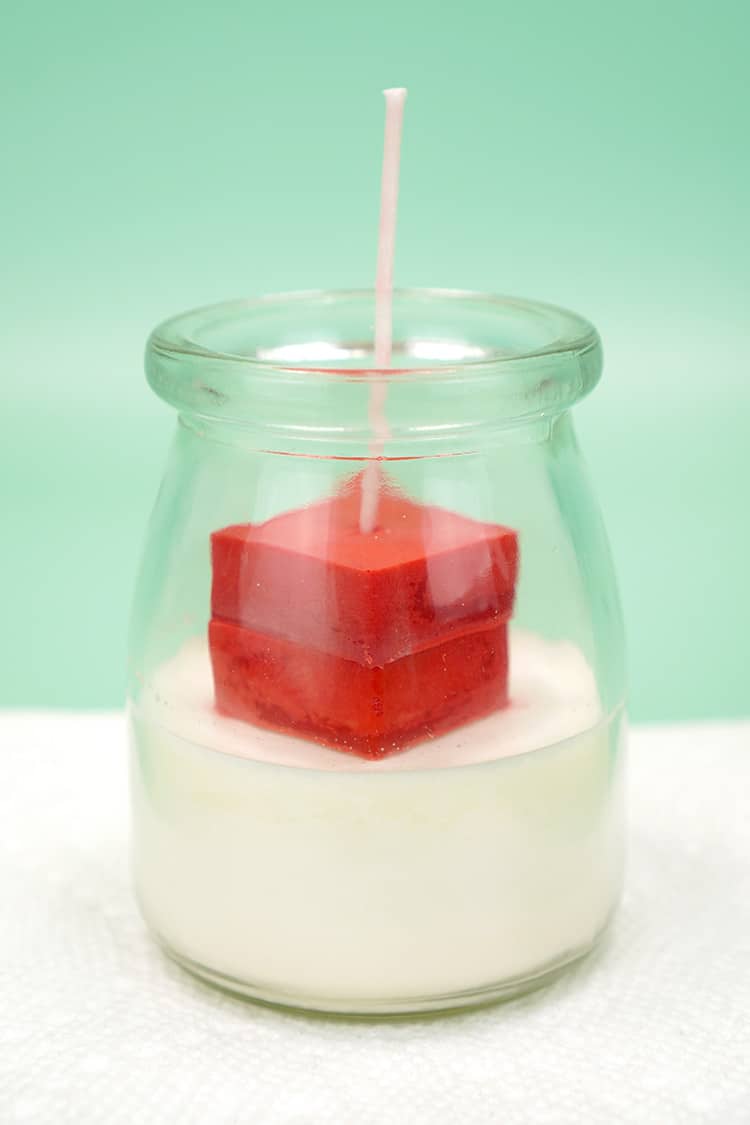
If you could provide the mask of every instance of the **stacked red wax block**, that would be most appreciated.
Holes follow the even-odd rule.
[[[507,624],[512,612],[518,563],[517,535],[510,528],[478,522],[441,508],[421,505],[391,491],[381,491],[375,531],[360,532],[360,484],[357,478],[332,498],[260,523],[233,525],[212,534],[212,613],[209,636],[217,708],[221,713],[370,758],[378,758],[485,715],[507,703],[508,659]]]

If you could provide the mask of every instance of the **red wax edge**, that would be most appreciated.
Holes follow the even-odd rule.
[[[511,617],[518,564],[517,533],[506,527],[483,523],[434,506],[424,506],[384,490],[380,495],[377,528],[368,535],[359,531],[360,489],[354,485],[327,500],[280,515],[262,523],[229,526],[211,535],[213,577],[211,602],[212,616],[366,665],[378,666],[471,631],[479,625],[502,624]]]
[[[212,620],[208,628],[218,710],[223,714],[375,760],[489,714],[507,703],[507,626],[503,624],[482,628],[380,666],[373,667],[221,620]]]

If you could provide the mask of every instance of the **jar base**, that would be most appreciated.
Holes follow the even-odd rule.
[[[609,920],[590,943],[566,954],[529,974],[498,983],[458,992],[431,996],[399,999],[331,999],[315,996],[301,996],[242,981],[213,970],[186,957],[174,949],[158,935],[153,935],[165,954],[174,962],[193,976],[223,991],[244,999],[289,1012],[373,1019],[447,1012],[505,1002],[549,986],[570,969],[589,956],[602,945],[610,927]]]

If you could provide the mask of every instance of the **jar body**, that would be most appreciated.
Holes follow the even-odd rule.
[[[315,448],[266,448],[253,427],[185,411],[180,422],[150,528],[136,599],[131,642],[130,701],[134,871],[138,900],[148,924],[173,956],[195,972],[250,996],[320,1010],[382,1014],[454,1006],[518,992],[547,978],[591,948],[606,926],[620,894],[623,852],[624,685],[621,623],[608,547],[566,409],[446,448],[378,455],[377,517],[369,529],[358,523],[369,458],[330,438]]]

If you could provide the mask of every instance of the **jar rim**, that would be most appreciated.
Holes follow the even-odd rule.
[[[146,348],[146,373],[153,390],[183,413],[266,426],[291,424],[288,411],[306,412],[306,429],[326,430],[325,415],[319,412],[326,390],[357,384],[360,393],[375,381],[429,399],[443,397],[446,407],[440,420],[432,410],[433,428],[471,424],[463,405],[456,410],[459,392],[473,401],[475,422],[511,425],[545,413],[559,414],[593,388],[601,372],[601,345],[597,331],[588,320],[564,308],[539,301],[457,289],[412,289],[393,290],[394,343],[393,365],[387,369],[372,367],[375,294],[371,289],[314,290],[272,294],[199,307],[164,320],[151,332]],[[432,423],[414,417],[395,420],[395,430],[423,430]]]
[[[395,288],[394,299],[432,300],[440,302],[475,302],[499,310],[512,310],[518,315],[561,325],[556,338],[548,343],[511,351],[498,349],[491,354],[417,366],[378,368],[371,366],[331,366],[324,364],[299,364],[207,346],[195,334],[221,314],[228,317],[259,312],[273,306],[289,305],[291,314],[300,304],[308,302],[333,302],[361,299],[375,300],[374,289],[305,290],[271,293],[253,297],[233,299],[196,307],[165,319],[156,326],[148,340],[148,349],[241,365],[250,370],[343,376],[364,374],[380,378],[437,376],[457,369],[475,371],[525,361],[538,357],[580,353],[599,343],[599,336],[595,328],[586,318],[562,306],[527,298],[469,290],[430,288]],[[562,326],[568,327],[567,336],[562,333]]]

